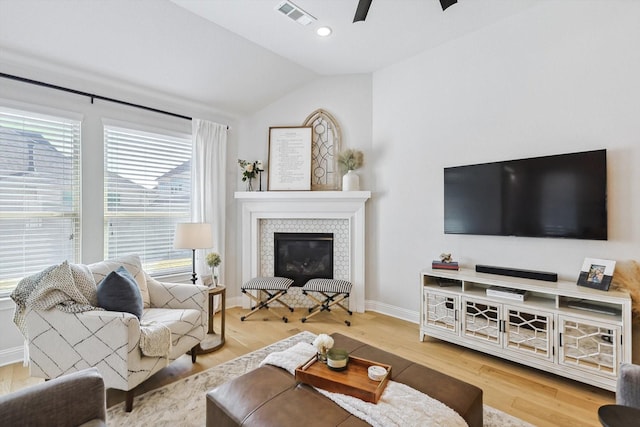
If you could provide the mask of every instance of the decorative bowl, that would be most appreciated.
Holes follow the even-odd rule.
[[[387,374],[387,370],[383,367],[374,365],[375,366],[370,366],[368,369],[368,375],[371,380],[378,381],[382,381],[386,375]]]

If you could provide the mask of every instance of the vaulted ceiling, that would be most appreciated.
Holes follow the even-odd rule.
[[[276,10],[282,0],[86,0],[0,0],[0,71],[8,73],[23,70],[25,65],[70,70],[80,76],[113,80],[207,106],[230,115],[242,115],[255,111],[296,88],[323,75],[370,73],[525,10],[535,4],[533,0],[461,0],[443,12],[438,0],[373,0],[367,19],[363,22],[352,23],[358,0],[293,0],[294,4],[317,19],[305,27]],[[325,39],[315,35],[316,28],[325,25],[331,27],[333,34]]]

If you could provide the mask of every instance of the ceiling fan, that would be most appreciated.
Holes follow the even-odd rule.
[[[353,22],[363,21],[365,20],[372,2],[372,0],[359,0],[359,1],[354,18]],[[443,11],[453,4],[457,3],[457,0],[439,0],[441,4]]]

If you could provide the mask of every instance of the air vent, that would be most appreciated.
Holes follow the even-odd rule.
[[[302,25],[307,25],[311,23],[317,19],[296,5],[289,1],[282,1],[277,5],[275,9],[296,22]]]

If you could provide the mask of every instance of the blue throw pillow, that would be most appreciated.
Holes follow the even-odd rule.
[[[97,294],[98,306],[109,311],[127,312],[135,315],[140,319],[143,312],[143,303],[141,294],[137,284],[129,272],[122,266],[108,274],[100,283],[97,287]]]

